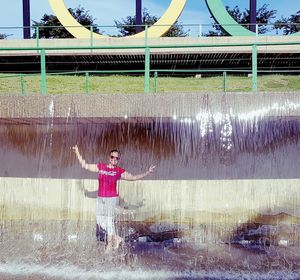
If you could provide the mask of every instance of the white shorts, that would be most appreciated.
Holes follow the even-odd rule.
[[[116,208],[119,204],[119,197],[97,197],[96,206],[96,214],[97,224],[103,229],[107,232],[107,235],[114,235],[116,234],[115,223],[115,218]]]

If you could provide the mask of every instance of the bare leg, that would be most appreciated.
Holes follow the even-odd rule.
[[[123,240],[123,238],[117,235],[113,235],[113,248],[116,249],[118,248]]]
[[[107,242],[105,252],[111,252],[114,247],[113,236],[114,235],[107,235]]]
[[[107,199],[105,203],[103,203],[104,198],[98,198],[97,201],[97,208],[96,212],[97,224],[106,231],[107,235],[107,242],[106,251],[110,251],[112,249],[117,249],[120,245],[120,243],[124,240],[119,236],[117,235],[115,225],[115,207],[118,202],[118,198],[114,198],[112,201],[108,200]],[[104,208],[106,207],[107,209]]]

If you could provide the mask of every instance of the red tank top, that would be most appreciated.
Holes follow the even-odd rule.
[[[116,197],[118,196],[117,185],[117,181],[121,179],[121,174],[125,172],[125,170],[117,166],[113,168],[110,168],[105,164],[100,163],[97,165],[99,170],[98,175],[98,183],[99,181],[98,190],[98,196],[103,197]]]

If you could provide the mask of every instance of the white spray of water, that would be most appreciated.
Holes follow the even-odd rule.
[[[18,276],[31,277],[35,279],[41,277],[44,279],[51,279],[56,278],[85,280],[87,279],[91,280],[96,279],[114,279],[141,280],[145,279],[149,280],[154,279],[192,279],[231,280],[244,279],[277,280],[281,279],[290,280],[300,279],[300,272],[298,271],[293,272],[284,270],[274,270],[266,272],[247,271],[240,271],[236,272],[216,270],[206,271],[179,271],[149,270],[140,268],[129,270],[123,268],[115,269],[114,271],[102,270],[88,270],[72,265],[50,266],[49,265],[45,266],[33,264],[19,263],[0,263],[0,278],[2,273],[8,274],[14,276]]]

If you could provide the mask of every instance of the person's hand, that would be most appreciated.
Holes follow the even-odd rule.
[[[77,144],[71,148],[73,149],[75,153],[78,152],[79,152],[79,150]]]
[[[157,167],[155,165],[151,165],[149,168],[147,173],[150,174],[153,172],[155,171],[153,170]]]

